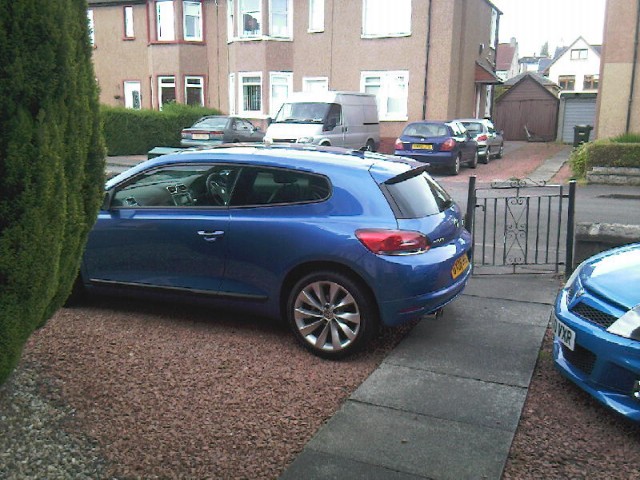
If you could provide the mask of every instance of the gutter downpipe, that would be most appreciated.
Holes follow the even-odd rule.
[[[626,126],[625,133],[629,133],[632,109],[634,90],[636,73],[638,60],[637,61],[638,53],[638,36],[640,29],[640,0],[637,0],[637,12],[635,29],[634,48],[634,52],[632,72],[630,89],[627,113]]]
[[[430,55],[430,39],[431,35],[432,13],[432,0],[429,0],[428,5],[428,20],[427,24],[426,47],[425,70],[424,82],[423,99],[422,119],[426,121],[426,113],[428,93],[427,94],[428,84],[429,61]]]

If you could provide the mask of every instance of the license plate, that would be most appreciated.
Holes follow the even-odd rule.
[[[430,144],[412,144],[412,149],[415,150],[432,150],[433,148],[434,147]]]
[[[196,133],[192,134],[192,139],[195,140],[208,140],[209,138],[209,134],[201,134]]]
[[[555,337],[568,348],[573,351],[575,347],[575,331],[574,331],[558,319],[553,314],[552,319],[552,329]]]
[[[461,275],[465,271],[469,265],[469,261],[468,257],[465,253],[464,255],[457,259],[454,263],[451,272],[453,280],[454,279]]]

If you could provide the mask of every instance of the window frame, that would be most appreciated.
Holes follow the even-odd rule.
[[[575,49],[571,49],[570,56],[571,60],[587,60],[588,58],[588,49],[586,48],[573,48]]]
[[[236,77],[235,73],[230,73],[229,76],[228,89],[229,111],[230,115],[235,115],[237,112],[237,100],[236,81]]]
[[[238,85],[239,93],[238,97],[240,105],[238,105],[239,115],[250,118],[262,117],[264,105],[263,96],[263,74],[260,70],[255,72],[242,72],[238,73]],[[245,99],[245,86],[259,86],[260,97],[259,99],[260,105],[259,110],[246,110],[244,107],[246,102]],[[245,80],[253,77],[257,77],[260,79],[258,83],[245,84]]]
[[[293,91],[293,72],[269,72],[269,115],[274,118],[277,112],[284,101]],[[287,87],[287,93],[284,98],[282,102],[278,104],[276,109],[274,94],[273,89],[274,86],[281,86],[284,85]],[[279,77],[284,78],[286,82],[279,83],[275,83],[274,79]]]
[[[175,13],[175,8],[173,0],[156,0],[156,16],[155,20],[156,32],[156,41],[161,42],[176,42]],[[171,22],[164,23],[163,20],[165,14],[169,14],[170,11]],[[164,30],[166,29],[162,26],[170,27],[165,38]],[[160,7],[163,5],[168,5],[171,7]],[[168,9],[164,12],[160,12],[164,8]]]
[[[329,91],[329,81],[328,77],[317,76],[319,77],[303,77],[302,82],[302,92],[314,92],[318,91],[321,92],[325,92]],[[315,83],[318,84],[322,83],[326,88],[319,90],[309,89],[308,86]]]
[[[559,75],[558,78],[558,84],[562,90],[566,90],[571,91],[575,90],[575,84],[576,76],[574,75]],[[567,85],[565,86],[562,85]]]
[[[189,42],[202,42],[204,38],[203,31],[203,6],[201,1],[197,0],[183,0],[182,5],[183,27],[183,37],[184,41]],[[187,36],[187,7],[190,6],[196,6],[196,4],[198,9],[197,22],[195,35],[191,36]]]
[[[324,0],[309,0],[308,5],[309,14],[308,23],[308,33],[317,33],[324,32],[325,28],[325,16],[324,14],[325,4]]]
[[[234,31],[235,25],[235,0],[227,0],[227,44],[233,41],[235,37]]]
[[[252,39],[261,38],[263,33],[262,4],[262,0],[238,0],[238,25],[237,38],[248,39]],[[249,15],[256,20],[258,27],[254,34],[246,34],[250,30],[245,30],[244,15]],[[258,10],[249,10],[248,8],[244,8],[245,2],[249,2],[252,1],[256,1],[258,6]],[[250,15],[250,13],[256,13],[256,15]]]
[[[584,75],[583,78],[583,90],[597,90],[599,87],[599,74],[591,74],[589,75]]]
[[[286,33],[274,33],[274,2],[278,0],[269,0],[268,7],[269,5],[269,36],[275,38],[280,38],[291,39],[293,35],[293,4],[292,0],[284,0],[286,7],[286,11],[284,14],[286,17]],[[282,15],[281,13],[278,14]]]
[[[163,95],[162,94],[164,88],[173,88],[174,92],[174,101],[178,102],[177,101],[177,86],[176,79],[175,75],[160,75],[157,77],[158,93],[158,108],[161,112],[164,104],[170,102],[162,102]],[[172,85],[166,84],[168,85],[163,85],[162,81],[170,79],[172,80]]]
[[[135,39],[134,19],[134,15],[133,6],[129,5],[123,6],[123,24],[124,34],[123,38],[126,40],[131,40]]]
[[[361,38],[375,38],[398,37],[411,36],[411,21],[412,5],[411,0],[397,0],[393,2],[388,2],[385,0],[362,0],[362,19]],[[381,25],[375,25],[369,25],[370,19],[375,19],[380,21]],[[393,25],[392,19],[396,20],[397,25]],[[397,14],[402,9],[409,10]],[[383,31],[381,24],[387,27]],[[401,15],[408,16],[402,20]]]
[[[125,104],[125,108],[131,109],[138,110],[142,109],[142,99],[141,86],[141,82],[136,80],[125,80],[123,83],[123,88]],[[128,98],[127,85],[133,85],[137,83],[137,89],[134,89],[139,92],[139,105],[136,109],[135,103],[133,98],[130,99]],[[131,102],[128,101],[131,100]]]
[[[403,70],[404,71],[361,71],[360,91],[363,93],[371,93],[366,91],[366,86],[377,86],[380,90],[376,95],[378,110],[378,116],[380,121],[408,121],[409,81],[409,71]],[[389,100],[393,98],[390,94],[394,86],[390,81],[395,77],[403,77],[403,82],[404,94],[402,97],[404,104],[402,111],[390,113],[388,108]],[[374,79],[378,78],[378,85],[374,85],[368,84],[367,79]]]
[[[193,105],[205,107],[205,94],[204,89],[205,87],[204,76],[192,75],[185,75],[184,78],[184,97],[186,105],[192,105],[188,103],[189,97],[188,92],[190,88],[197,88],[199,91],[200,100],[198,104],[193,104]],[[199,86],[190,85],[189,82],[196,80],[199,82]]]

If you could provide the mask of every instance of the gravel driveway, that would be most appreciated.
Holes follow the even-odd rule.
[[[4,427],[0,442],[0,479],[49,478],[276,478],[322,425],[379,363],[409,328],[383,331],[370,349],[346,361],[334,362],[316,358],[298,346],[285,325],[264,319],[214,313],[204,308],[101,299],[79,308],[62,309],[27,343],[19,369],[0,390],[0,418]]]

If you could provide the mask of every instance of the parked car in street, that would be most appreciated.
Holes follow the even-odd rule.
[[[243,118],[232,116],[205,116],[196,121],[192,126],[181,131],[181,146],[186,147],[214,145],[222,143],[255,142],[262,142],[264,137],[264,132],[254,125],[248,120]]]
[[[411,160],[360,151],[312,146],[225,145],[217,148],[185,151],[148,160],[106,182],[106,198],[88,240],[74,297],[90,292],[137,294],[170,299],[205,299],[219,306],[272,317],[286,318],[300,344],[321,357],[340,358],[364,346],[381,324],[394,327],[438,310],[462,292],[470,273],[470,235],[464,228],[460,210],[450,196],[425,171],[425,166]]]
[[[462,164],[466,164],[471,168],[476,168],[478,160],[478,147],[476,142],[460,122],[456,121],[443,122],[427,121],[409,123],[404,129],[401,135],[395,142],[395,155],[411,158],[421,162],[428,163],[433,167],[445,167],[452,175],[457,175]]]
[[[491,158],[502,158],[504,150],[504,142],[502,132],[497,130],[491,121],[487,119],[458,119],[457,121],[463,124],[466,129],[474,138],[478,145],[478,156],[481,163],[488,163]]]
[[[603,252],[584,261],[574,272],[557,297],[552,322],[554,334],[554,362],[559,371],[605,406],[634,421],[640,422],[640,242]]]

